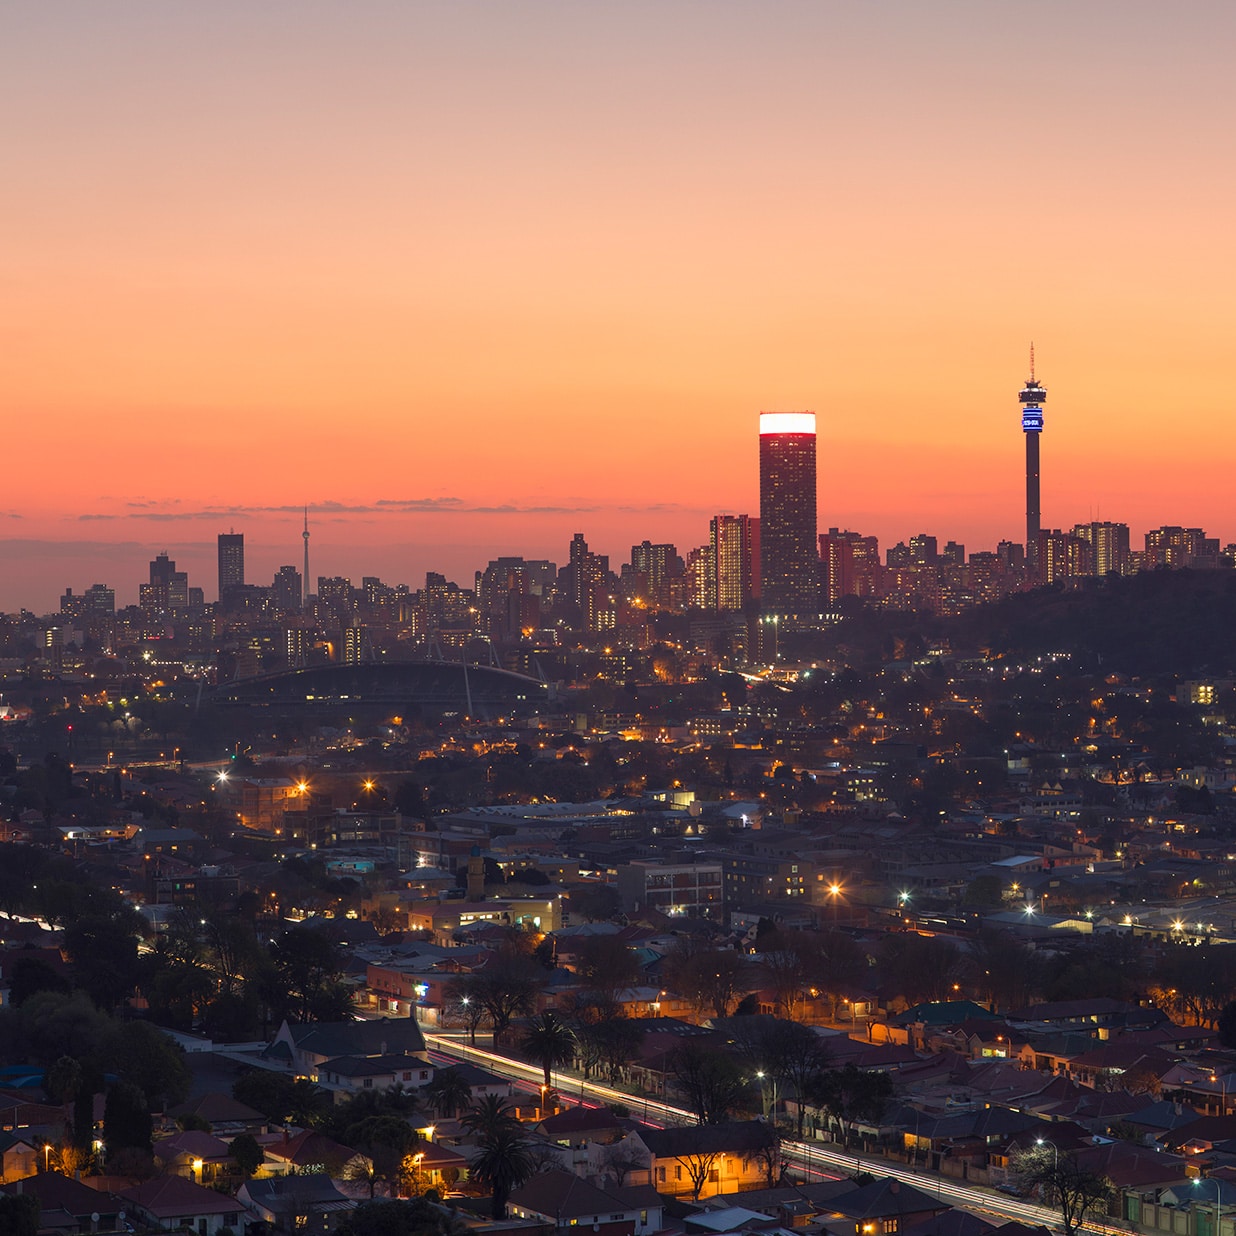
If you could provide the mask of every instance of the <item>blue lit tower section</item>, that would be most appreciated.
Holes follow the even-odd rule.
[[[1026,447],[1026,565],[1032,575],[1037,573],[1039,537],[1041,521],[1040,504],[1040,438],[1044,423],[1043,404],[1046,398],[1045,388],[1036,380],[1034,370],[1034,350],[1031,346],[1031,377],[1018,394],[1022,410],[1022,426]]]

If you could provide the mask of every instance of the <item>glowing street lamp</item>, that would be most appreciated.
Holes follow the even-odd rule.
[[[1218,1177],[1207,1177],[1214,1183],[1216,1195],[1215,1236],[1222,1236],[1222,1205],[1221,1182]],[[1194,1179],[1194,1186],[1200,1186],[1204,1178],[1200,1176]]]

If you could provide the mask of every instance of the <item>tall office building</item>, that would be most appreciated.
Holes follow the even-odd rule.
[[[712,588],[711,607],[722,610],[742,610],[752,598],[752,519],[746,515],[717,515],[710,522],[710,538],[709,549],[712,559]]]
[[[218,597],[220,602],[226,603],[230,593],[244,587],[244,535],[233,532],[219,534],[217,539],[218,569]]]
[[[817,547],[816,420],[814,413],[760,413],[760,580],[761,602],[765,613],[777,615],[806,615],[819,613],[819,563]]]
[[[1034,348],[1031,344],[1030,361],[1030,379],[1019,393],[1019,401],[1022,407],[1022,425],[1026,449],[1026,547],[1027,567],[1033,575],[1038,571],[1039,534],[1041,529],[1040,498],[1040,438],[1044,421],[1042,406],[1047,393],[1035,378]]]

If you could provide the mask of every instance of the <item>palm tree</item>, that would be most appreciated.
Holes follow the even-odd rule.
[[[529,1056],[543,1067],[545,1092],[552,1088],[551,1070],[573,1061],[576,1050],[576,1036],[569,1026],[558,1020],[552,1010],[547,1010],[540,1017],[536,1018],[522,1040],[522,1048]]]
[[[431,1110],[440,1117],[452,1118],[463,1108],[469,1105],[473,1097],[470,1085],[458,1069],[451,1067],[436,1072],[432,1080],[425,1088],[425,1097]]]
[[[491,1217],[496,1220],[505,1219],[505,1206],[512,1191],[524,1183],[534,1174],[536,1167],[528,1142],[517,1124],[513,1123],[494,1129],[482,1136],[478,1142],[480,1153],[471,1166],[471,1174],[492,1191]]]
[[[462,1118],[462,1124],[478,1136],[478,1145],[483,1139],[492,1137],[510,1130],[519,1131],[519,1122],[512,1106],[505,1096],[490,1094],[481,1097]]]

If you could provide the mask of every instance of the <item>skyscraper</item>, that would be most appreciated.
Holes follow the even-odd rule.
[[[760,413],[760,564],[761,600],[764,612],[777,615],[803,615],[819,613],[819,573],[817,544],[816,445],[816,418],[814,413]]]
[[[1040,438],[1044,420],[1042,407],[1046,397],[1046,390],[1035,380],[1034,349],[1031,344],[1030,361],[1030,379],[1019,393],[1019,401],[1022,406],[1022,425],[1026,448],[1026,548],[1027,566],[1032,575],[1037,571],[1040,527],[1041,523],[1040,504]]]
[[[218,597],[220,602],[226,603],[231,591],[244,587],[244,535],[233,532],[219,534],[217,539],[218,567]]]

